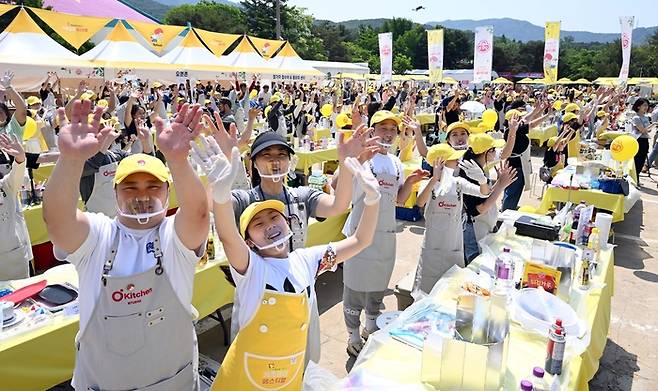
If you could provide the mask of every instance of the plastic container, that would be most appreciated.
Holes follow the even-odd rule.
[[[545,372],[543,368],[539,367],[534,367],[532,375],[533,375],[532,379],[533,391],[550,391],[550,386],[546,380],[545,376]]]

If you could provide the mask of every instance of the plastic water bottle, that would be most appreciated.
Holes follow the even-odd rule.
[[[533,391],[533,383],[527,380],[522,380],[520,384],[520,386],[519,390],[524,391]]]
[[[505,288],[507,289],[513,287],[514,283],[514,258],[512,257],[510,248],[504,246],[503,253],[499,255],[496,259],[494,268],[495,278],[495,283],[496,287],[501,288]]]
[[[549,391],[550,387],[548,383],[545,378],[545,372],[543,368],[539,367],[533,368],[533,373],[532,384],[533,386],[532,391]]]

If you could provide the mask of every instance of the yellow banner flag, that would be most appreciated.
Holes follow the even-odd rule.
[[[280,48],[281,48],[285,41],[280,40],[264,39],[256,37],[249,36],[250,41],[251,41],[261,55],[265,58],[270,58]]]
[[[427,30],[428,40],[428,57],[429,79],[430,83],[434,83],[441,82],[443,78],[443,53],[444,31],[443,29],[437,29],[433,30]]]
[[[128,21],[126,22],[137,31],[146,41],[150,48],[158,52],[162,51],[166,47],[168,43],[183,31],[187,27],[179,26],[162,25],[144,22]]]
[[[545,45],[543,62],[544,76],[545,84],[555,84],[558,77],[558,63],[559,55],[560,33],[560,22],[546,22],[545,27]]]
[[[211,51],[217,56],[223,55],[224,51],[236,41],[241,35],[234,34],[218,33],[194,28],[194,30],[199,36]]]
[[[79,16],[55,12],[47,10],[35,8],[29,8],[34,13],[67,42],[77,49],[99,31],[108,23],[113,19],[110,18]]]

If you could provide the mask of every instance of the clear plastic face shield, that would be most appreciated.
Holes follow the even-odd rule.
[[[396,122],[392,120],[386,120],[375,125],[374,136],[380,137],[377,143],[382,149],[386,153],[390,150],[398,134],[398,127]]]
[[[259,175],[262,179],[267,179],[276,182],[283,181],[285,177],[293,172],[299,159],[295,156],[284,155],[286,156],[267,156],[259,157],[255,165]]]
[[[292,233],[284,217],[280,215],[264,224],[265,228],[263,229],[257,226],[251,229],[259,229],[263,233],[256,233],[253,237],[258,237],[260,241],[266,242],[266,244],[260,245],[256,243],[252,238],[251,241],[258,250],[262,251],[270,249],[274,249],[279,252],[284,250],[289,241],[292,236]]]
[[[136,220],[139,224],[144,225],[148,224],[151,219],[165,214],[168,206],[168,199],[164,205],[158,197],[145,196],[144,197],[130,198],[121,202],[118,208],[118,214],[124,217]]]

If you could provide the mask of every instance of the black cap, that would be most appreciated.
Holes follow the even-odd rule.
[[[251,155],[252,159],[259,153],[265,149],[272,146],[278,145],[283,147],[287,149],[291,154],[295,153],[292,147],[287,142],[286,138],[275,132],[271,131],[267,131],[267,132],[259,134],[254,141],[251,147]]]

